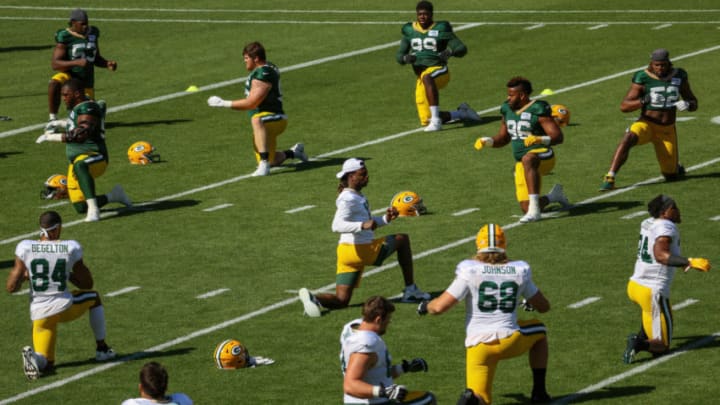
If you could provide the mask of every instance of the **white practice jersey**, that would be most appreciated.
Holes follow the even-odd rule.
[[[669,297],[671,284],[675,274],[676,268],[671,266],[664,265],[656,261],[654,254],[654,246],[657,239],[664,236],[671,238],[670,249],[671,255],[680,255],[680,238],[679,231],[675,223],[669,220],[657,218],[647,218],[641,223],[640,236],[638,248],[637,258],[635,263],[634,272],[630,280],[659,292],[665,297]]]
[[[370,331],[357,330],[356,328],[361,324],[362,319],[356,319],[346,324],[343,328],[340,338],[341,349],[340,358],[342,370],[344,375],[350,356],[354,353],[377,353],[377,363],[369,370],[366,373],[363,380],[369,384],[374,385],[382,384],[387,387],[393,384],[393,380],[391,374],[391,357],[383,340],[377,333]],[[361,404],[369,404],[386,402],[387,398],[357,398],[344,393],[344,403]]]
[[[122,405],[155,405],[159,404],[172,405],[193,405],[193,401],[186,394],[182,393],[174,393],[166,397],[167,402],[163,402],[142,398],[127,399],[120,404]]]
[[[83,252],[79,243],[73,240],[23,240],[16,247],[15,255],[22,260],[29,273],[31,303],[30,308],[31,319],[35,320],[45,318],[63,311],[72,305],[72,298],[69,285],[69,277],[73,267],[82,258]]]
[[[533,282],[529,265],[523,261],[512,261],[501,264],[491,264],[468,258],[457,265],[455,279],[446,291],[459,300],[466,298],[466,347],[471,347],[481,343],[492,342],[509,336],[519,329],[517,321],[516,309],[523,297],[530,298],[537,294],[538,289]]]
[[[332,230],[341,234],[339,239],[339,243],[344,244],[368,244],[372,242],[374,238],[374,231],[369,229],[362,231],[362,223],[373,218],[374,218],[378,226],[383,226],[387,224],[385,216],[379,217],[373,217],[371,213],[368,201],[364,195],[352,189],[346,188],[337,196],[336,205],[337,209],[332,224]]]

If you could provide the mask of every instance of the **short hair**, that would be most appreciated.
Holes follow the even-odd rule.
[[[531,82],[526,78],[519,76],[517,76],[512,78],[508,81],[506,85],[508,88],[512,88],[520,86],[523,92],[530,96],[533,90]]]
[[[141,369],[139,374],[140,382],[143,391],[154,399],[161,399],[165,397],[168,383],[168,374],[165,368],[160,364],[154,361],[145,364]]]
[[[244,47],[243,51],[243,55],[248,55],[251,59],[256,57],[264,61],[266,60],[266,52],[264,47],[260,42],[255,41],[248,44]]]
[[[379,296],[373,296],[368,298],[363,305],[362,312],[363,320],[367,322],[373,322],[378,315],[382,320],[387,319],[387,317],[395,311],[395,307],[393,303],[385,297]]]
[[[58,225],[62,224],[62,219],[59,213],[52,211],[47,211],[41,214],[39,218],[39,223],[40,227],[46,229],[50,229]]]
[[[425,10],[427,11],[431,14],[433,14],[433,5],[430,1],[423,0],[419,2],[418,2],[416,6],[416,12],[417,12],[421,10]]]
[[[676,206],[675,201],[670,197],[663,194],[660,194],[648,203],[648,213],[654,218],[659,218],[662,213],[671,207]]]
[[[62,87],[67,88],[74,92],[79,91],[83,93],[84,94],[85,85],[84,82],[79,79],[75,78],[72,78],[64,83]]]

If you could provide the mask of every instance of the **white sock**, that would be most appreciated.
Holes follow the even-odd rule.
[[[529,196],[529,200],[528,213],[530,213],[534,214],[540,212],[539,201],[539,195],[537,194],[530,194]]]
[[[57,114],[50,113],[49,115],[49,119],[50,121],[57,120]]]
[[[92,199],[87,199],[86,201],[88,208],[88,212],[92,211],[90,210],[98,211],[99,209],[98,205],[97,204],[97,200],[94,198],[90,198]]]
[[[440,120],[440,111],[439,106],[430,106],[431,118],[433,120]]]
[[[613,171],[608,171],[607,176],[614,177],[615,177],[615,174],[617,174]]]
[[[104,340],[106,336],[105,317],[104,312],[104,308],[102,305],[90,309],[89,314],[90,325],[93,331],[96,341]]]

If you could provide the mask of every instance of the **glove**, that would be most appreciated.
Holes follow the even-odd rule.
[[[521,303],[521,305],[524,311],[530,312],[535,311],[535,308],[529,303],[528,303],[526,299],[523,299]]]
[[[426,315],[428,312],[427,306],[428,306],[429,301],[425,300],[424,300],[420,302],[417,308],[417,311],[418,315]]]
[[[486,145],[492,146],[493,144],[493,139],[489,137],[482,137],[477,139],[474,145],[474,148],[479,151]]]
[[[448,59],[452,56],[453,53],[451,49],[450,48],[446,48],[446,49],[441,52],[440,52],[439,56],[441,60],[443,63],[447,63]]]
[[[47,123],[45,127],[45,131],[53,131],[59,129],[66,129],[68,124],[68,121],[64,119],[59,119],[61,120],[52,120]]]
[[[387,387],[381,386],[381,395],[391,400],[402,401],[407,394],[408,390],[404,385],[393,384]]]
[[[427,363],[424,359],[420,358],[415,358],[409,362],[405,360],[402,361],[402,368],[404,373],[411,372],[421,372],[419,371],[428,372],[428,367]]]
[[[217,96],[212,96],[207,100],[208,106],[213,107],[227,107],[227,108],[231,107],[232,102],[227,100],[225,100]]]
[[[686,273],[689,269],[693,268],[703,272],[707,272],[711,269],[711,265],[708,259],[702,258],[688,258],[689,265],[684,270]]]
[[[62,141],[62,134],[56,133],[52,131],[46,131],[36,139],[35,143],[39,144],[47,141],[60,142]]]
[[[415,55],[411,54],[404,54],[402,58],[403,63],[408,64],[413,64],[416,60],[417,59]]]
[[[684,100],[683,100],[676,102],[675,105],[674,105],[678,111],[685,111],[689,109],[690,103]]]

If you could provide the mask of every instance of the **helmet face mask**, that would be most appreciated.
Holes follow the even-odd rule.
[[[408,216],[418,216],[427,214],[427,209],[423,202],[422,198],[416,193],[412,191],[402,191],[393,196],[391,202],[391,206],[397,208],[399,216],[403,217]]]
[[[504,232],[500,226],[495,224],[485,224],[479,231],[476,238],[477,253],[504,253],[506,249],[506,241]]]
[[[44,184],[44,188],[41,190],[40,195],[42,199],[52,199],[59,200],[64,199],[68,197],[67,181],[67,177],[63,175],[59,174],[54,174],[47,179]]]
[[[571,115],[569,110],[566,106],[559,104],[551,105],[552,115],[555,120],[560,127],[566,127],[570,122],[570,117]]]
[[[216,346],[214,353],[214,358],[217,369],[238,369],[247,367],[250,362],[250,357],[248,352],[244,345],[239,341],[235,339],[227,339]]]
[[[155,149],[149,142],[143,141],[139,141],[132,144],[129,148],[127,154],[128,154],[128,158],[131,164],[141,165],[145,165],[161,161],[160,160],[160,154],[155,153]]]

